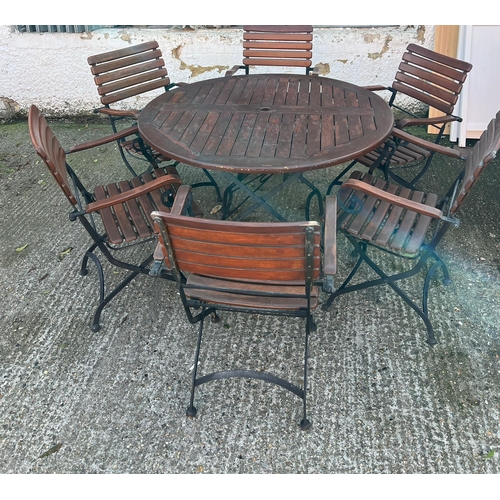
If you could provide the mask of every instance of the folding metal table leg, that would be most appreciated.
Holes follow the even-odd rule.
[[[309,181],[305,178],[301,172],[297,172],[288,176],[277,186],[271,190],[264,196],[259,196],[256,189],[255,191],[249,188],[248,185],[243,182],[235,176],[229,173],[224,173],[231,183],[237,186],[250,196],[247,197],[255,200],[255,203],[248,208],[234,220],[239,220],[243,219],[258,208],[262,207],[265,209],[278,220],[283,222],[287,222],[287,219],[282,216],[279,212],[270,205],[267,201],[283,189],[297,180],[300,181],[309,187],[312,191],[312,195],[318,195],[320,211],[322,214],[323,208],[322,199],[319,190]],[[312,196],[310,194],[306,203],[309,203]],[[222,218],[228,217],[227,211]],[[306,213],[308,210],[308,205],[306,208]]]

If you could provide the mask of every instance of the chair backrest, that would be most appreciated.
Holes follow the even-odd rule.
[[[404,54],[394,81],[391,87],[396,91],[401,92],[441,111],[446,114],[452,113],[468,73],[472,68],[472,64],[433,51],[415,44],[409,44]]]
[[[170,85],[162,54],[156,41],[151,41],[121,49],[91,56],[87,59],[96,83],[102,104],[106,105],[153,90]]]
[[[308,25],[296,26],[290,25],[268,26],[246,25],[242,27],[244,31],[243,38],[243,57],[244,55],[243,64],[247,66],[271,66],[302,67],[307,68],[311,67],[312,51],[313,27]]]
[[[57,183],[73,206],[77,206],[77,201],[72,191],[68,182],[68,178],[66,164],[66,155],[58,140],[49,126],[45,118],[36,106],[32,105],[29,110],[28,119],[29,131],[32,143],[37,153],[44,161]]]
[[[169,245],[172,252],[171,267],[183,273],[191,273],[208,277],[248,282],[271,283],[310,284],[320,276],[320,225],[316,222],[260,223],[221,221],[201,219],[161,212],[153,212],[152,217],[156,225],[155,230],[159,235],[161,245],[165,258]],[[305,234],[310,232],[311,249]]]
[[[460,207],[470,191],[473,185],[475,184],[487,165],[495,158],[497,152],[500,148],[500,110],[490,122],[488,126],[474,146],[466,161],[463,178],[460,189],[450,210],[451,213],[455,213]]]

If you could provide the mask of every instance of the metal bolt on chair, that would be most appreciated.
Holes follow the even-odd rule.
[[[309,334],[315,329],[312,312],[318,305],[319,287],[322,283],[326,290],[333,291],[333,277],[336,271],[336,197],[330,196],[327,200],[324,245],[325,249],[323,271],[325,278],[321,283],[321,263],[320,250],[321,228],[317,222],[255,223],[198,219],[185,215],[185,209],[189,206],[190,188],[185,185],[180,187],[170,213],[157,211],[152,213],[159,242],[155,257],[157,271],[163,262],[167,262],[177,282],[181,299],[190,323],[199,323],[199,332],[195,356],[188,416],[195,416],[197,412],[194,403],[195,388],[210,381],[226,378],[251,378],[273,383],[290,391],[303,400],[303,417],[299,426],[304,429],[311,427],[306,408],[308,351]],[[298,317],[305,319],[304,361],[302,387],[269,373],[255,370],[239,369],[220,371],[199,376],[198,369],[205,317],[220,310],[257,314]]]
[[[89,259],[95,264],[99,277],[99,303],[94,315],[91,327],[94,332],[100,330],[100,317],[104,307],[139,274],[149,275],[154,248],[149,249],[146,257],[140,264],[126,249],[156,241],[150,212],[160,209],[168,212],[181,182],[180,177],[162,169],[156,169],[130,179],[105,185],[98,185],[91,190],[84,186],[81,180],[66,160],[67,154],[82,151],[118,140],[129,135],[129,130],[108,136],[95,141],[74,146],[65,152],[44,117],[36,106],[32,105],[29,111],[28,121],[31,140],[37,153],[41,157],[71,205],[69,216],[71,221],[79,220],[93,241],[84,254],[80,274],[85,276],[88,272],[88,263]],[[104,270],[96,249],[114,266],[130,271],[126,278],[106,295]],[[171,273],[166,269],[159,275],[165,279],[173,280]],[[131,259],[124,260],[127,253]]]
[[[392,86],[375,85],[363,87],[372,91],[391,91],[389,105],[406,116],[395,121],[395,130],[415,126],[433,126],[436,130],[435,144],[439,143],[445,130],[446,125],[454,121],[461,122],[462,118],[452,114],[468,74],[472,68],[472,64],[436,52],[415,44],[409,44],[404,54]],[[420,146],[416,136],[408,133],[404,138],[394,135],[383,145],[350,163],[331,183],[326,192],[329,195],[334,185],[340,185],[340,180],[357,162],[368,168],[369,174],[379,169],[383,172],[386,180],[391,180],[411,189],[416,189],[415,185],[427,171],[430,166],[434,152]],[[439,110],[444,115],[424,118],[419,117],[407,107],[403,107],[399,102],[399,95],[409,97],[416,101]],[[419,169],[417,174],[410,180],[403,178],[394,170],[403,167],[414,167]]]
[[[150,41],[144,43],[91,56],[87,59],[103,106],[93,111],[108,115],[114,133],[118,132],[117,123],[126,118],[137,120],[140,110],[136,109],[112,109],[111,104],[123,103],[129,98],[142,95],[158,89],[168,90],[184,84],[180,83],[176,84],[170,82],[161,51],[156,41]],[[133,175],[137,175],[127,158],[125,151],[137,157],[142,157],[156,168],[159,163],[172,160],[151,149],[142,139],[137,129],[128,137],[118,139],[119,150],[125,164]],[[215,190],[218,201],[223,200],[217,183],[209,171],[203,170],[209,181],[192,184],[193,187],[212,186]],[[177,166],[179,162],[173,162],[173,166]]]
[[[465,160],[463,169],[444,197],[440,201],[436,194],[408,189],[375,177],[369,173],[353,172],[340,188],[338,197],[339,207],[338,227],[353,246],[358,259],[347,278],[323,305],[323,309],[328,310],[335,298],[340,295],[379,285],[388,285],[419,315],[426,325],[428,344],[434,345],[436,340],[427,305],[429,288],[433,277],[437,271],[442,270],[444,283],[448,284],[450,279],[446,265],[437,254],[437,247],[450,227],[458,227],[457,214],[463,202],[485,168],[495,156],[500,146],[500,115],[499,111]],[[422,292],[422,307],[418,305],[397,283],[427,270]],[[391,257],[394,262],[398,259],[408,259],[414,263],[410,270],[391,274],[387,269],[383,270],[379,262],[380,251]],[[351,281],[365,262],[379,277],[375,279],[350,285]],[[449,149],[450,154],[456,158],[456,150]]]

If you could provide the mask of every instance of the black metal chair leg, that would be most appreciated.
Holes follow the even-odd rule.
[[[355,265],[351,271],[349,275],[340,286],[336,289],[334,293],[331,294],[326,303],[322,304],[322,308],[325,312],[329,309],[334,299],[339,295],[343,293],[342,290],[345,289],[348,284],[354,276],[359,268],[363,261],[363,259],[360,255]]]
[[[305,216],[306,220],[310,220],[310,204],[313,197],[316,196],[318,201],[318,208],[319,212],[317,218],[314,218],[315,221],[323,217],[324,213],[323,200],[320,192],[317,187],[308,180],[307,180],[302,173],[298,178],[301,182],[310,188],[311,190],[306,200]]]
[[[90,256],[97,247],[99,245],[95,242],[86,252],[82,261],[80,272],[81,277],[82,276],[86,276],[88,273],[88,260]]]
[[[386,283],[415,311],[421,318],[423,320],[427,330],[427,340],[428,344],[432,346],[436,344],[437,342],[435,338],[434,331],[432,324],[426,312],[425,312],[416,305],[413,300],[394,283],[390,281]]]
[[[445,286],[447,286],[451,284],[451,280],[448,269],[444,261],[434,252],[432,252],[432,255],[436,260],[437,261],[441,263],[441,268],[443,273],[443,277],[442,281]]]
[[[118,142],[118,148],[123,161],[126,167],[134,177],[138,175],[137,174],[135,170],[134,170],[126,157],[124,150],[124,149],[121,143],[120,139]],[[115,134],[117,130],[116,127],[114,127],[115,132]]]
[[[97,269],[99,278],[99,304],[94,315],[94,318],[91,327],[92,331],[96,332],[100,330],[100,317],[105,306],[129,283],[139,274],[141,273],[152,260],[153,256],[151,255],[144,260],[139,266],[132,266],[137,270],[132,270],[124,280],[112,291],[105,297],[105,278],[103,268],[99,258],[93,252],[98,245],[105,254],[111,263],[118,264],[118,261],[115,261],[104,246],[94,243],[87,251],[84,256],[81,267],[80,274],[84,276],[88,274],[88,259],[91,259],[94,263]]]
[[[312,314],[311,316],[310,313],[306,319],[305,349],[304,352],[304,365],[303,388],[303,392],[302,396],[303,402],[303,418],[300,423],[300,429],[305,430],[311,428],[312,424],[310,420],[307,419],[307,376],[308,354],[308,344],[309,336],[313,322]]]
[[[100,330],[100,318],[102,311],[107,304],[126,286],[140,273],[137,272],[131,272],[126,279],[121,282],[113,291],[108,294],[105,298],[101,299],[100,303],[95,312],[94,317],[93,323],[91,327],[92,331],[96,332]]]
[[[214,188],[216,192],[216,196],[218,201],[222,201],[222,198],[220,190],[215,180],[209,171],[205,169],[202,169],[209,180],[208,186],[209,185],[213,185]]]
[[[336,176],[330,184],[328,188],[327,187],[326,195],[330,195],[331,191],[335,185],[341,185],[342,183],[340,180],[347,172],[353,168],[353,167],[357,162],[358,161],[353,161],[338,175]]]
[[[198,339],[197,344],[195,357],[193,371],[192,384],[190,402],[189,406],[186,411],[186,415],[190,417],[196,416],[197,410],[194,406],[194,396],[196,384],[197,374],[197,370],[202,338],[204,321],[205,313],[205,308],[203,308],[201,314]]]
[[[97,269],[99,277],[99,299],[101,303],[104,299],[105,288],[104,281],[104,273],[101,262],[97,256],[90,250],[86,252],[86,253],[82,262],[82,267],[81,274],[84,275],[88,274],[87,263],[89,257],[93,261]]]
[[[233,182],[224,191],[222,201],[222,212],[221,219],[226,220],[230,214],[230,210],[233,200],[234,196],[234,192],[238,189]]]

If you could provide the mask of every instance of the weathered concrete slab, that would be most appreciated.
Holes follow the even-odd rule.
[[[313,426],[307,433],[299,429],[301,401],[287,392],[259,381],[225,380],[202,386],[195,397],[199,415],[192,420],[185,417],[197,329],[186,321],[174,283],[139,277],[102,314],[103,329],[95,334],[87,327],[97,301],[96,270],[82,278],[78,273],[81,258],[90,241],[78,224],[68,222],[66,202],[30,145],[26,123],[0,126],[0,382],[0,473],[495,473],[499,472],[500,436],[500,206],[497,195],[500,172],[498,158],[488,169],[461,214],[462,226],[449,233],[442,250],[454,282],[446,288],[437,280],[430,292],[430,308],[439,343],[432,349],[426,344],[424,323],[388,290],[382,288],[341,297],[328,313],[317,311],[318,329],[311,339],[309,410]],[[208,326],[201,370],[230,365],[273,371],[293,379],[300,376],[303,331],[299,320],[225,313],[221,323]],[[90,178],[114,176],[119,161],[113,145],[74,158],[79,171]],[[107,125],[56,123],[54,127],[65,147],[108,132]],[[347,274],[351,260],[346,242],[339,240],[339,280]],[[196,194],[207,214],[216,203],[211,189],[198,189]],[[442,161],[427,182],[437,182],[456,167]],[[302,196],[298,193],[284,193],[280,202],[293,212],[293,203]],[[316,172],[313,181],[324,186],[333,172]],[[181,170],[188,181],[201,174],[187,167]]]

